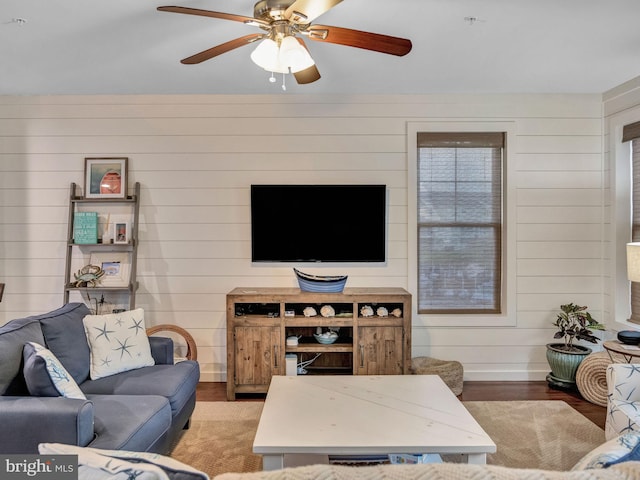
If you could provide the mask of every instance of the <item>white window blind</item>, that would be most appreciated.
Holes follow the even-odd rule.
[[[420,132],[418,138],[418,313],[500,313],[502,300],[502,197],[504,134],[492,132],[452,133],[434,133]]]

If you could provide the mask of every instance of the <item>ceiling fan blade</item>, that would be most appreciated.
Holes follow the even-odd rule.
[[[265,34],[250,34],[227,42],[216,46],[181,60],[181,63],[186,64],[197,64],[229,51],[254,42],[265,37]]]
[[[337,44],[365,49],[398,56],[403,56],[410,52],[412,48],[412,44],[410,40],[402,38],[350,29],[332,26],[312,25],[308,30],[310,39],[317,41]]]
[[[308,84],[316,81],[321,78],[321,76],[315,64],[311,66],[298,72],[293,73],[294,76],[298,84]]]
[[[204,16],[229,20],[245,23],[250,22],[255,22],[256,18],[232,14],[200,9],[176,6],[162,6],[157,8],[158,11]]]
[[[297,0],[289,6],[285,12],[285,18],[300,24],[307,24],[332,8],[336,5],[342,2],[342,0]]]

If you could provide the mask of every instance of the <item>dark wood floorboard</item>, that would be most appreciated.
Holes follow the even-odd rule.
[[[548,386],[547,382],[541,381],[532,382],[524,381],[507,382],[487,381],[464,382],[463,393],[458,397],[463,401],[497,401],[520,400],[559,400],[564,401],[602,428],[604,428],[606,413],[606,408],[591,403],[583,399],[578,392],[553,389]],[[226,401],[226,382],[202,382],[198,385],[197,394],[197,401]],[[258,401],[263,400],[263,396],[256,396],[250,397],[244,396],[240,399]]]

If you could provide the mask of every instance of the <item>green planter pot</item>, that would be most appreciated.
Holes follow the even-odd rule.
[[[550,386],[562,388],[575,388],[576,372],[580,364],[585,357],[590,354],[592,350],[590,348],[578,345],[574,345],[574,351],[568,351],[564,350],[564,343],[557,343],[553,344],[547,344],[546,358],[551,368],[551,372],[547,375],[546,379]]]

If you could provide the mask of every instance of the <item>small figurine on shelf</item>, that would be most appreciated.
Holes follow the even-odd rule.
[[[105,273],[100,266],[92,265],[86,265],[75,274],[74,275],[75,279],[74,286],[79,287],[96,287],[99,282],[101,278]]]

